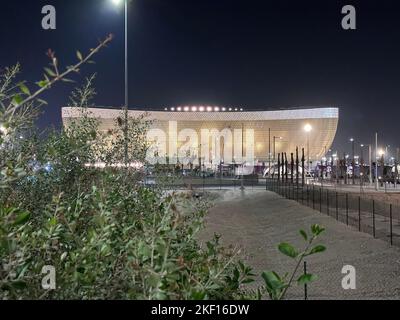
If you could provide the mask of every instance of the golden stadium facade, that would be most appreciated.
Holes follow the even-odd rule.
[[[153,111],[129,110],[129,116],[137,118],[145,113],[152,122],[148,135],[148,139],[152,146],[149,158],[158,162],[167,157],[170,162],[175,160],[181,163],[188,162],[195,164],[201,162],[202,165],[211,166],[222,161],[226,163],[236,163],[245,162],[250,164],[265,163],[277,157],[278,153],[286,152],[289,156],[298,147],[303,148],[311,161],[320,160],[331,146],[337,130],[339,114],[339,108],[302,108],[279,110],[257,111],[246,111],[239,108],[232,108],[187,106],[183,107],[167,108],[163,111]],[[115,119],[121,115],[121,109],[89,108],[90,115],[100,120],[100,129],[105,131],[115,126]],[[66,107],[62,109],[63,125],[68,125],[69,120],[79,117],[79,109]]]

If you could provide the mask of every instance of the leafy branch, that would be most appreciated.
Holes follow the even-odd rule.
[[[41,88],[32,94],[29,89],[26,85],[22,83],[19,85],[22,94],[27,95],[23,99],[21,94],[15,94],[12,100],[10,108],[11,114],[14,114],[17,109],[21,106],[30,102],[34,100],[41,94],[48,89],[57,82],[61,81],[72,82],[68,79],[66,77],[73,72],[78,73],[82,65],[91,62],[91,58],[96,54],[103,48],[107,46],[113,39],[113,35],[109,34],[103,41],[100,41],[99,45],[95,48],[90,49],[90,51],[85,57],[78,51],[77,53],[78,61],[75,65],[69,66],[62,72],[60,72],[58,64],[58,60],[53,51],[50,48],[47,53],[51,61],[51,65],[52,69],[48,68],[45,68],[46,73],[45,75],[45,79],[36,83]]]
[[[306,242],[306,245],[304,250],[300,252],[294,248],[291,244],[285,243],[279,244],[278,248],[281,253],[291,258],[296,260],[296,265],[290,276],[288,281],[286,281],[289,274],[287,273],[283,276],[279,276],[275,271],[267,271],[262,273],[262,276],[266,285],[266,289],[271,299],[276,300],[283,300],[288,290],[291,287],[300,266],[305,257],[325,251],[326,247],[322,245],[318,245],[311,247],[317,238],[325,229],[317,224],[311,226],[311,235],[307,234],[304,230],[300,230],[300,234]],[[302,274],[297,280],[297,284],[302,285],[311,282],[317,279],[317,276],[312,274]]]

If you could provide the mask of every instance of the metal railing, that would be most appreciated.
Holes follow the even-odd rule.
[[[370,234],[375,238],[387,241],[392,245],[400,246],[400,206],[384,201],[379,201],[365,195],[360,194],[343,192],[327,189],[321,186],[293,182],[290,180],[271,179],[266,179],[266,189],[274,192],[288,199],[294,200],[302,204],[329,216],[347,225],[357,229],[358,231]]]

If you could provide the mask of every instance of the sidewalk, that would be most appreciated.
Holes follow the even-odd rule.
[[[281,242],[290,242],[298,247],[303,246],[304,241],[298,233],[299,229],[309,229],[310,225],[317,223],[324,226],[327,230],[319,242],[327,246],[327,251],[319,255],[309,257],[308,262],[309,272],[317,274],[320,278],[308,288],[309,299],[400,299],[400,248],[390,247],[388,243],[378,240],[367,234],[356,231],[332,218],[290,200],[285,199],[271,192],[263,190],[243,191],[237,190],[216,191],[221,196],[207,217],[207,225],[202,235],[203,239],[209,239],[215,232],[221,234],[223,243],[235,245],[243,249],[246,262],[252,266],[256,274],[260,274],[263,270],[273,270],[281,273],[291,270],[293,263],[291,259],[279,253],[276,246]],[[341,272],[342,267],[347,264],[353,265],[357,272],[357,290],[342,290],[341,281],[344,276]],[[288,298],[297,299],[304,299],[303,288],[297,286],[289,292]]]

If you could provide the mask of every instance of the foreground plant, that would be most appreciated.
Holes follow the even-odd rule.
[[[272,300],[280,300],[284,299],[287,292],[295,280],[300,285],[304,285],[317,279],[316,275],[307,273],[302,275],[295,279],[299,268],[305,257],[310,256],[325,251],[326,247],[322,245],[317,245],[313,246],[314,242],[325,229],[317,224],[311,226],[310,234],[303,230],[299,231],[306,243],[305,248],[301,251],[297,250],[295,247],[288,243],[283,243],[279,244],[278,248],[280,252],[296,261],[295,266],[291,273],[287,273],[282,276],[273,271],[267,271],[262,273],[262,277],[265,283],[265,289]],[[261,290],[259,295],[262,295]]]
[[[110,40],[105,40],[85,58],[78,52],[79,63],[63,72],[59,71],[58,61],[50,50],[51,67],[46,69],[45,79],[37,83],[39,89],[32,94],[25,82],[14,84],[20,66],[8,69],[0,81],[1,122],[0,133],[0,299],[232,299],[240,297],[243,284],[250,281],[251,270],[239,261],[238,250],[221,246],[217,236],[203,246],[196,236],[203,227],[203,219],[208,207],[208,200],[194,197],[192,193],[170,193],[160,187],[150,188],[143,184],[143,165],[148,145],[144,142],[148,123],[144,118],[129,118],[128,126],[119,118],[115,119],[115,128],[109,132],[100,132],[98,122],[89,112],[95,92],[92,86],[95,77],[88,77],[83,86],[71,94],[70,105],[82,115],[60,131],[37,132],[32,124],[37,115],[34,111],[45,103],[39,100],[39,95],[71,72],[75,71]],[[43,266],[53,266],[56,273],[56,290],[42,289]],[[124,167],[125,133],[123,128],[128,128],[129,162],[138,163],[137,167]],[[101,161],[106,165],[100,169],[94,165]]]

